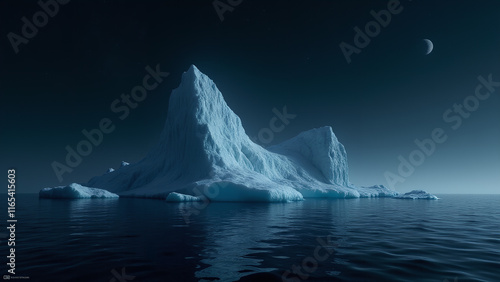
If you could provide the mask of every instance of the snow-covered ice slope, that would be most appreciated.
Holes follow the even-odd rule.
[[[96,188],[86,187],[76,183],[73,183],[67,186],[61,186],[53,188],[46,188],[42,189],[39,193],[39,198],[54,198],[69,199],[92,198],[118,198],[119,196],[115,194],[105,190]]]
[[[285,142],[266,149],[252,142],[245,132],[239,117],[229,108],[220,92],[212,80],[198,70],[195,66],[191,66],[188,71],[183,74],[180,86],[172,92],[169,103],[167,119],[158,145],[140,162],[122,166],[118,169],[92,179],[85,186],[105,189],[121,196],[165,198],[172,192],[198,196],[204,195],[212,201],[292,201],[301,200],[305,197],[324,197],[341,198],[393,196],[397,193],[383,186],[363,187],[356,187],[349,182],[346,151],[329,126],[310,130]]]

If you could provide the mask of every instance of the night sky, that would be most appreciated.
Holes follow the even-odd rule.
[[[400,192],[421,189],[434,193],[500,193],[500,86],[480,86],[481,99],[475,97],[480,75],[486,80],[500,81],[500,1],[425,1],[421,0],[389,1],[257,1],[241,0],[201,1],[62,1],[45,19],[38,1],[9,0],[0,2],[0,67],[1,167],[7,177],[7,168],[17,169],[18,192],[38,192],[41,188],[86,181],[111,167],[118,168],[121,161],[137,162],[157,143],[166,118],[170,92],[179,85],[182,73],[193,64],[215,81],[229,105],[241,119],[249,137],[257,136],[261,129],[268,128],[276,109],[296,115],[282,132],[276,132],[271,140],[256,140],[264,146],[276,144],[311,128],[329,125],[346,148],[349,160],[351,182],[360,185],[388,184],[387,175],[399,180],[392,187]],[[59,181],[51,165],[55,161],[65,164],[66,146],[74,147],[85,138],[81,131],[97,128],[102,118],[109,118],[115,127],[72,172],[63,175],[63,182]],[[129,94],[134,87],[141,84],[149,66],[153,69],[157,66],[169,75],[123,119],[109,107],[122,93]],[[400,12],[391,14],[390,22],[371,32],[370,42],[346,59],[339,45],[343,42],[355,47],[355,26],[365,32],[366,25],[375,18],[369,11],[388,10],[388,5]],[[420,148],[413,142],[434,137],[441,141],[428,155],[413,152]],[[403,177],[398,171],[401,157],[408,161],[411,154],[419,163],[409,175]],[[32,24],[34,14],[40,26],[37,31],[24,28],[28,36],[23,36],[23,17]],[[434,50],[427,56],[423,41],[426,37],[434,43]],[[437,128],[445,137],[431,133]],[[218,15],[214,3],[221,10]]]

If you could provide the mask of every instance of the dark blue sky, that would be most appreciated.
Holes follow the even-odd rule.
[[[44,187],[85,181],[111,167],[118,167],[122,160],[133,162],[140,160],[158,140],[166,115],[170,91],[179,85],[181,73],[193,64],[215,81],[229,105],[241,118],[248,134],[256,137],[263,128],[267,128],[276,108],[296,115],[283,131],[275,133],[270,144],[275,144],[311,128],[330,125],[347,150],[352,183],[361,185],[390,184],[398,191],[422,189],[435,193],[499,193],[500,178],[500,87],[492,94],[484,85],[479,91],[480,99],[475,96],[479,76],[500,82],[500,1],[457,1],[452,4],[444,1],[363,1],[219,1],[218,7],[232,3],[237,5],[224,12],[222,22],[211,1],[73,1],[50,8],[53,15],[44,19],[37,1],[10,1],[0,2],[0,66],[1,168],[5,171],[10,167],[17,168],[18,192],[35,192]],[[51,164],[55,161],[65,164],[66,146],[74,148],[84,137],[81,131],[97,128],[102,118],[111,119],[116,130],[105,135],[101,143],[59,182]],[[171,73],[122,120],[109,107],[123,93],[129,94],[134,87],[142,84],[146,66],[154,67],[159,64],[161,71]],[[349,64],[338,45],[342,42],[355,46],[355,27],[365,30],[366,24],[375,19],[370,11],[388,10],[388,5],[398,11],[386,26],[372,32],[369,44],[351,56]],[[442,133],[434,149],[427,141],[428,155],[413,142],[431,138],[436,127]],[[23,16],[32,24],[34,15],[41,27],[36,31],[25,28],[28,37],[23,36]],[[432,40],[435,49],[425,56],[424,37]],[[409,161],[413,157],[414,165],[397,170],[402,158]]]

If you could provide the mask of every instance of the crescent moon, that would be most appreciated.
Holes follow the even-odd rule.
[[[431,41],[428,39],[424,39],[424,41],[426,44],[427,49],[426,51],[426,55],[430,54],[431,53],[433,49],[433,45],[432,41]]]

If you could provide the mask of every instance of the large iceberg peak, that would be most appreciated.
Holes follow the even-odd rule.
[[[170,99],[168,117],[172,118],[171,122],[185,122],[174,118],[185,115],[193,118],[199,124],[211,124],[216,123],[218,126],[221,121],[232,121],[237,123],[236,126],[242,126],[239,117],[229,108],[224,99],[222,94],[218,89],[213,81],[209,77],[202,73],[192,64],[188,71],[184,72],[179,87],[173,90]]]
[[[205,88],[208,86],[210,87],[215,85],[212,80],[200,71],[195,65],[191,65],[187,71],[183,72],[180,85],[175,91],[181,91],[184,98],[193,98],[191,97],[206,95],[213,97],[220,93],[212,91],[202,91],[205,90],[209,90]]]
[[[220,135],[227,135],[227,132],[231,132],[233,137],[238,137],[245,134],[240,119],[229,107],[226,103],[222,94],[211,79],[207,76],[199,71],[193,64],[182,76],[182,81],[178,88],[173,90],[169,101],[168,116],[164,131],[172,131],[172,127],[181,126],[191,126],[188,128],[183,128],[186,132],[189,130],[194,130],[195,136],[200,137],[210,133]]]
[[[175,160],[177,166],[182,166],[182,172],[195,171],[198,177],[206,177],[212,170],[212,165],[217,164],[224,167],[230,159],[226,156],[231,155],[228,151],[235,146],[240,147],[240,143],[247,143],[251,142],[245,132],[240,119],[229,107],[213,81],[207,76],[199,71],[196,66],[192,65],[182,76],[182,81],[178,88],[173,90],[170,98],[167,119],[161,138],[158,155],[165,155],[165,152],[176,155],[168,160]],[[166,168],[170,168],[175,164],[166,164]],[[196,158],[197,162],[193,162]]]

